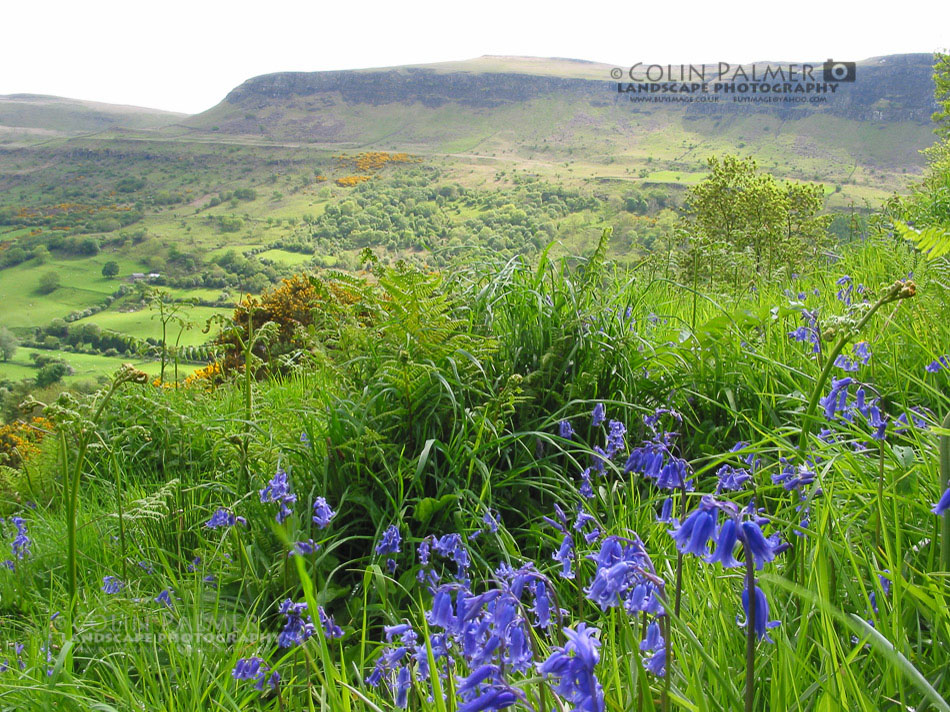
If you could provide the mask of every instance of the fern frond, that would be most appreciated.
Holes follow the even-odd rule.
[[[950,254],[950,230],[944,227],[935,225],[918,230],[900,222],[895,222],[895,228],[900,236],[914,243],[917,249],[924,253],[930,260],[935,260]]]
[[[146,496],[131,503],[123,513],[123,518],[128,522],[133,522],[139,520],[146,520],[161,521],[170,513],[169,501],[173,498],[179,479],[172,479],[164,484],[161,488]],[[114,512],[113,517],[118,516]]]

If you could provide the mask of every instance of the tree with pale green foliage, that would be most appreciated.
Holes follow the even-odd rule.
[[[722,158],[712,157],[708,161],[710,176],[689,191],[686,200],[686,212],[679,228],[687,240],[685,259],[680,260],[681,268],[693,282],[702,281],[711,284],[730,283],[737,288],[754,283],[758,279],[772,280],[778,273],[799,271],[819,256],[827,244],[830,217],[819,215],[824,203],[823,188],[820,184],[781,183],[770,174],[758,171],[755,160],[726,155]]]
[[[38,287],[41,294],[49,294],[51,293],[60,287],[61,281],[60,275],[56,272],[51,271],[43,274],[40,278]]]
[[[0,356],[5,361],[9,361],[15,353],[19,345],[19,341],[11,331],[4,326],[0,326]]]

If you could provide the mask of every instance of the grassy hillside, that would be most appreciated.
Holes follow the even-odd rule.
[[[0,95],[0,146],[28,145],[53,139],[97,132],[118,127],[134,129],[153,129],[168,125],[184,118],[184,114],[140,107],[108,104],[98,102],[28,94]]]

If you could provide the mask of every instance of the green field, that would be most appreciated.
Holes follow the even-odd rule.
[[[146,360],[131,358],[112,358],[94,354],[75,353],[28,348],[18,348],[12,361],[0,361],[0,380],[5,379],[18,380],[35,377],[37,371],[29,357],[31,353],[58,358],[70,366],[74,372],[63,380],[67,384],[79,381],[97,380],[101,377],[111,375],[120,368],[123,363],[131,363],[140,369],[151,375],[158,375],[160,368],[160,362],[153,360]],[[186,365],[179,368],[186,374],[195,369],[194,365]]]

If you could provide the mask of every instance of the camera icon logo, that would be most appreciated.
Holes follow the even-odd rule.
[[[823,81],[828,82],[854,82],[856,79],[856,62],[840,62],[829,59],[822,65],[823,75]]]

